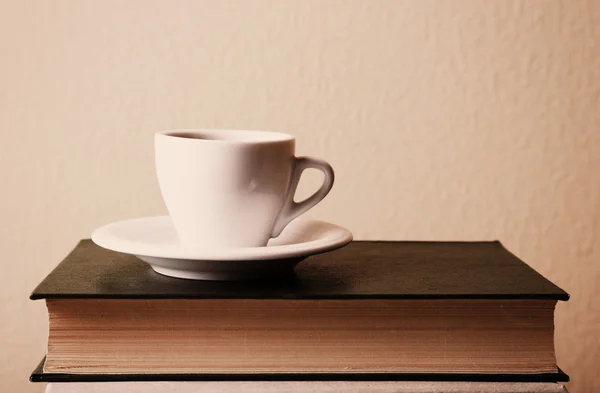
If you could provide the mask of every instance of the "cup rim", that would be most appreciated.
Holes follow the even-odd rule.
[[[155,133],[156,137],[185,140],[189,143],[213,143],[237,145],[262,144],[290,142],[296,138],[292,135],[276,131],[272,131],[248,129],[220,129],[202,128],[200,129],[177,129],[165,130]],[[201,134],[206,138],[200,138],[188,137],[191,135],[198,135]]]

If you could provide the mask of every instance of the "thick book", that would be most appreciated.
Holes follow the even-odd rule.
[[[507,382],[503,383],[469,382],[358,382],[337,381],[317,382],[312,381],[298,382],[241,382],[228,381],[224,382],[138,382],[70,383],[51,383],[47,385],[46,393],[191,393],[338,393],[487,393],[568,393],[563,385],[556,383],[521,383]]]
[[[135,257],[105,250],[84,239],[31,294],[32,299],[46,299],[50,321],[47,355],[43,372],[50,374],[112,375],[193,374],[217,375],[278,374],[283,375],[386,374],[531,375],[560,375],[554,354],[553,320],[556,301],[568,299],[568,295],[508,251],[498,242],[385,242],[357,241],[337,251],[312,257],[300,264],[293,276],[281,279],[250,282],[207,282],[180,280],[159,275]]]

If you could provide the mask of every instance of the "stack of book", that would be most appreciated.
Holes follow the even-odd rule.
[[[46,300],[49,317],[48,353],[31,376],[32,382],[48,382],[48,393],[191,392],[351,392],[494,392],[501,393],[566,392],[562,383],[569,379],[557,366],[554,347],[554,312],[557,301],[568,301],[568,294],[540,275],[497,242],[397,242],[355,241],[340,250],[310,258],[299,265],[294,276],[269,280],[245,282],[207,282],[176,279],[159,275],[135,257],[102,249],[85,239],[36,288],[30,298]]]

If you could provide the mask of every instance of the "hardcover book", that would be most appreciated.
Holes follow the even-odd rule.
[[[312,375],[326,379],[354,375],[400,379],[417,375],[453,375],[472,380],[501,378],[555,381],[567,379],[557,366],[554,352],[553,319],[556,302],[569,299],[567,294],[508,251],[498,242],[388,242],[356,241],[337,251],[312,257],[300,264],[293,276],[253,282],[208,282],[180,280],[159,275],[135,257],[103,249],[84,239],[32,293],[31,299],[46,299],[50,321],[47,355],[41,375],[80,375],[83,381],[89,375],[122,376],[144,379],[152,375],[193,375],[213,377],[238,375],[288,377]]]

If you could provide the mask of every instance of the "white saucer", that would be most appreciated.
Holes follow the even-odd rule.
[[[97,245],[110,250],[134,255],[150,265],[157,273],[178,278],[205,280],[241,280],[289,274],[295,265],[307,257],[339,248],[349,243],[352,239],[351,232],[339,226],[322,221],[298,219],[290,223],[278,238],[271,239],[266,247],[260,247],[225,249],[190,249],[181,247],[169,215],[125,220],[109,224],[94,231],[91,238]]]

